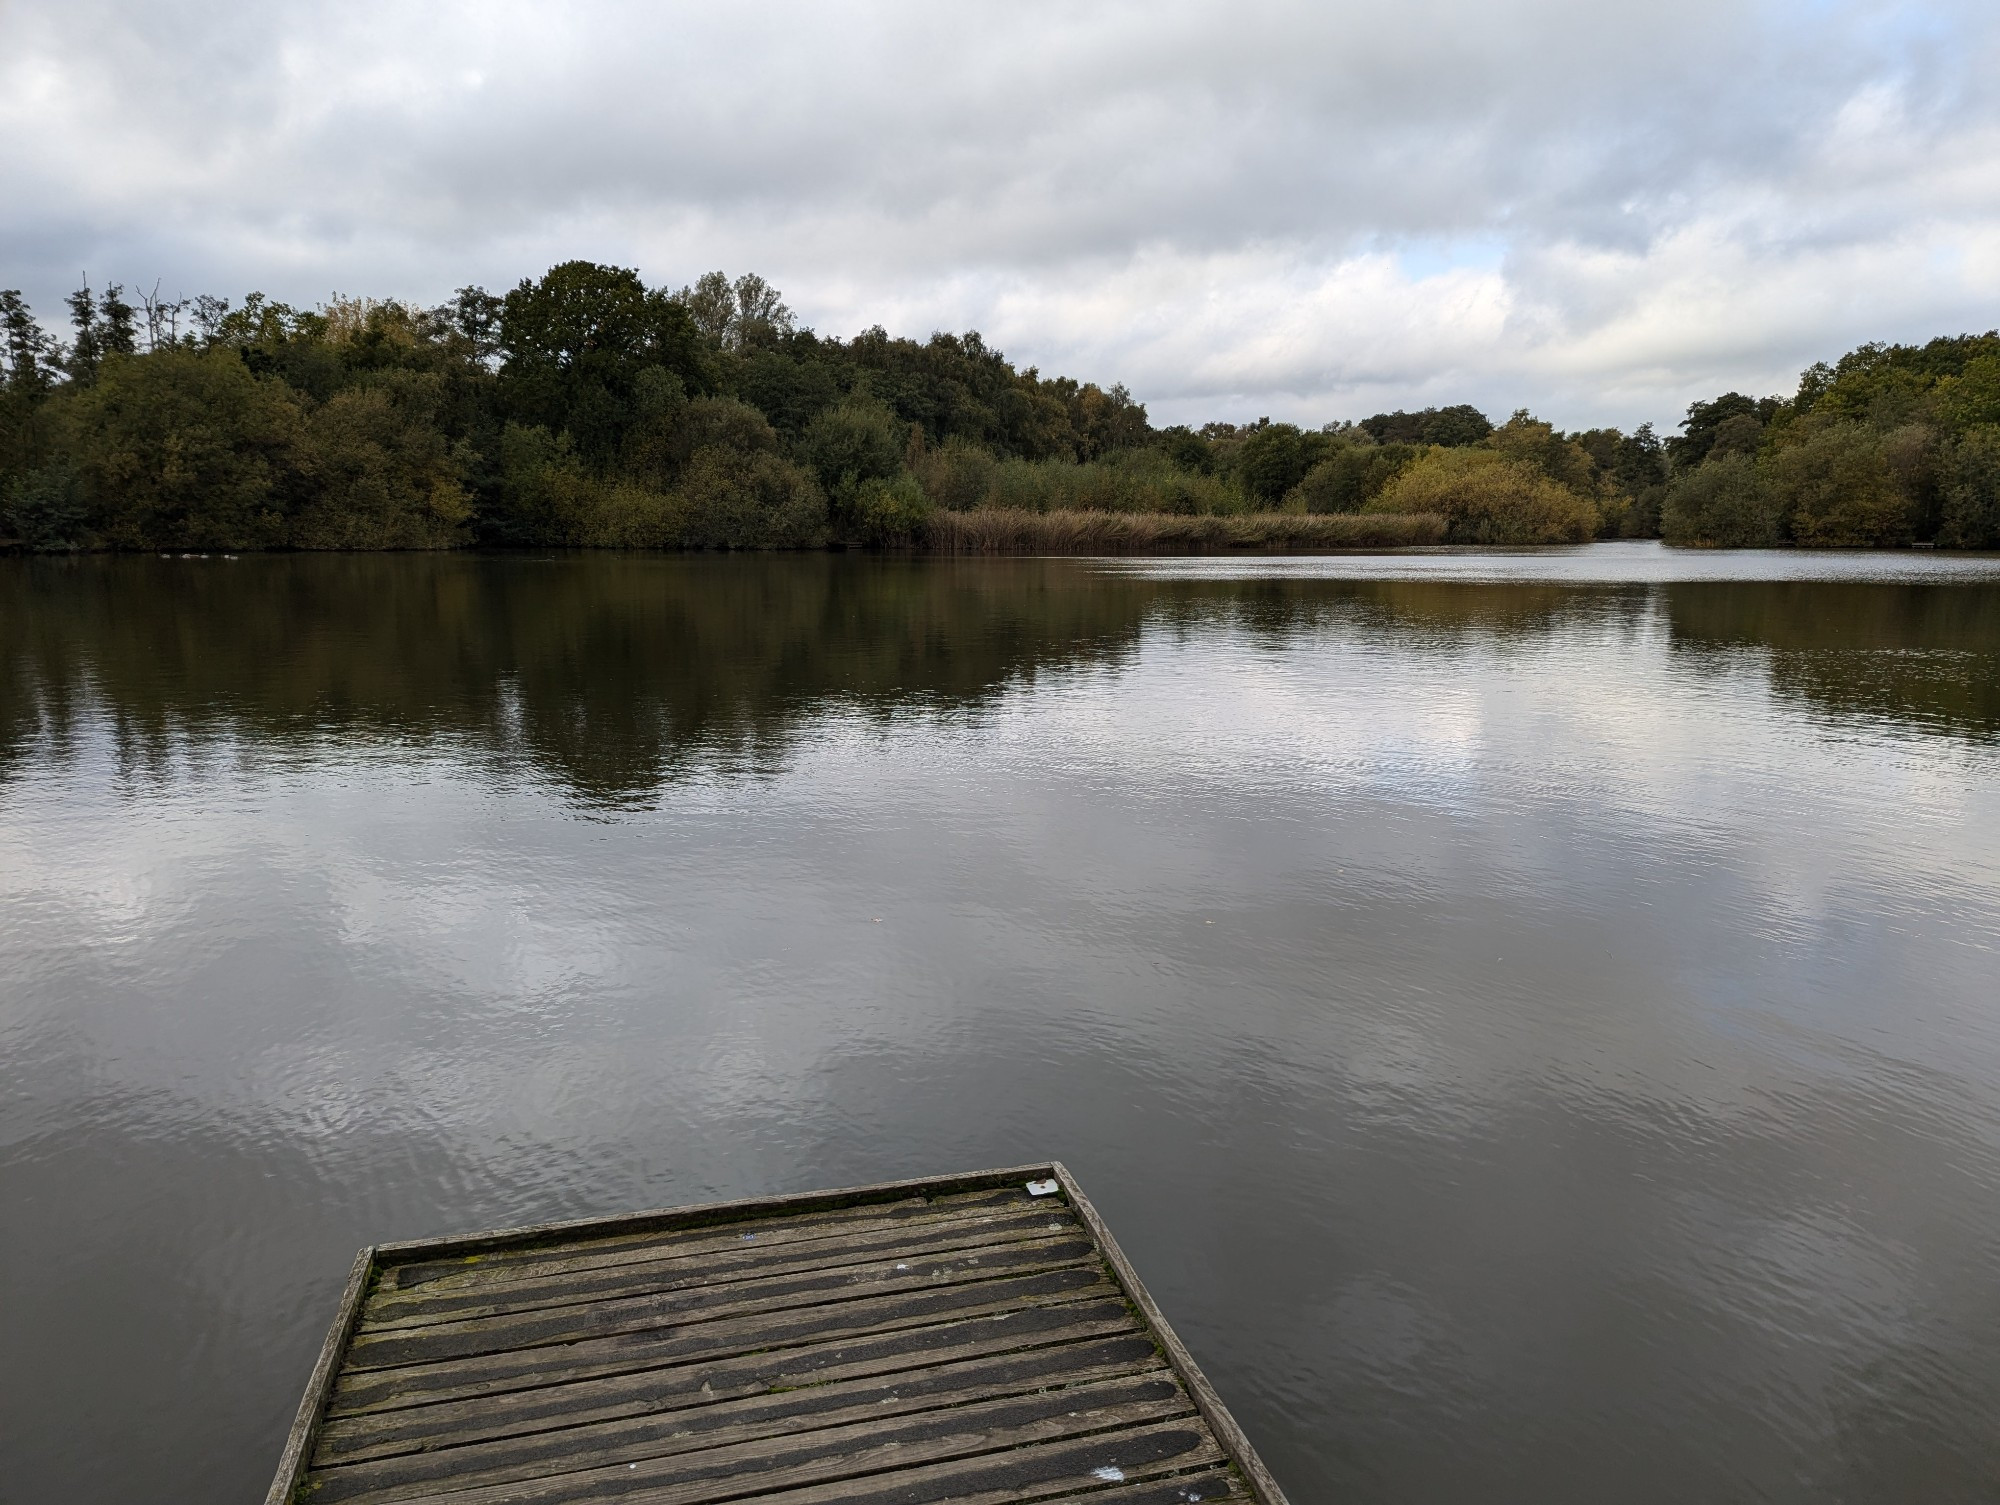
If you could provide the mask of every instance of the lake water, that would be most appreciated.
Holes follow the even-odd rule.
[[[0,1500],[259,1500],[356,1246],[368,1241],[1059,1157],[1069,1162],[1295,1502],[1989,1501],[2000,1495],[2000,561],[1921,555],[1687,554],[1612,544],[1556,553],[1118,562],[476,556],[0,561]]]

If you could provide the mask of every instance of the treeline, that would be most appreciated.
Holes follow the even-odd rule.
[[[1662,500],[1661,530],[1668,542],[1720,546],[1895,546],[1924,542],[1951,548],[2000,549],[2000,333],[1935,339],[1922,346],[1870,344],[1805,372],[1794,397],[1753,399],[1737,392],[1691,406],[1681,434],[1666,442],[1673,475]]]
[[[1865,437],[1897,497],[1916,497],[1905,531],[1838,537],[1813,523],[1828,507],[1792,500],[1798,462],[1769,458],[1833,428],[1805,408],[1728,396],[1691,409],[1686,436],[1660,442],[1650,427],[1565,434],[1521,411],[1497,427],[1470,405],[1385,414],[1315,430],[1274,422],[1156,428],[1127,391],[1018,369],[974,333],[905,340],[875,328],[846,341],[804,329],[761,277],[711,274],[677,291],[648,287],[630,270],[571,261],[498,297],[474,286],[439,308],[348,298],[305,311],[263,298],[128,301],[120,287],[72,295],[68,334],[52,336],[14,292],[0,292],[0,539],[33,550],[435,549],[465,546],[775,548],[865,545],[1034,547],[1045,536],[1293,541],[1531,543],[1653,536],[1731,543],[1740,516],[1776,519],[1755,541],[1893,541],[1945,535],[1967,440],[1924,389],[1898,410],[1870,400],[1837,421]],[[1271,521],[1109,530],[1078,520],[1108,514]],[[951,517],[974,511],[994,519],[974,528]],[[1838,389],[1851,357],[1820,383]],[[1355,515],[1337,526],[1305,517]]]

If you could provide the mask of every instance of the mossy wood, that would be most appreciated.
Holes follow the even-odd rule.
[[[584,1500],[674,1505],[730,1501],[849,1505],[1089,1501],[1094,1505],[1172,1505],[1221,1499],[1284,1505],[1284,1497],[1064,1167],[1053,1164],[377,1246],[360,1251],[290,1435],[266,1505],[379,1505],[418,1500],[470,1505],[563,1505]]]

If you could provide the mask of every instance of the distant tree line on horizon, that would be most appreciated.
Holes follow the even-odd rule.
[[[791,548],[829,545],[923,546],[941,513],[1206,515],[1295,514],[1434,515],[1451,542],[1513,544],[1663,536],[1672,544],[2000,546],[2000,335],[1960,336],[1917,347],[1871,345],[1808,371],[1792,399],[1726,395],[1691,406],[1675,437],[1605,428],[1566,434],[1520,410],[1498,426],[1469,404],[1307,427],[1269,421],[1156,428],[1127,391],[1018,369],[976,333],[897,339],[878,326],[846,341],[803,329],[763,278],[712,273],[677,291],[647,287],[634,271],[576,260],[498,296],[472,286],[438,309],[357,297],[303,311],[263,297],[128,300],[119,286],[71,295],[68,337],[50,335],[15,291],[0,293],[0,541],[36,551],[552,547]]]
[[[1805,371],[1794,397],[1753,399],[1736,392],[1690,406],[1681,434],[1666,441],[1672,477],[1662,496],[1660,528],[1668,542],[1730,547],[1778,545],[1891,547],[1919,543],[1967,549],[2000,549],[2000,333],[1936,338],[1921,346],[1870,344]]]

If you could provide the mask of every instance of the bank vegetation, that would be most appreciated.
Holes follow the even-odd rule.
[[[66,334],[51,334],[15,292],[0,292],[0,545],[33,550],[347,550],[463,548],[794,549],[846,545],[952,552],[1076,553],[1535,544],[1656,536],[1693,544],[2000,544],[2000,343],[1994,335],[1863,350],[1810,372],[1792,399],[1725,396],[1693,406],[1676,437],[1606,428],[1567,434],[1521,410],[1497,426],[1469,404],[1308,427],[1269,421],[1157,427],[1126,390],[1018,368],[973,332],[906,340],[876,328],[844,341],[804,329],[761,277],[712,274],[677,290],[649,287],[630,270],[571,261],[500,296],[470,286],[441,308],[353,298],[301,310],[264,298],[129,301],[119,286],[72,295]]]

